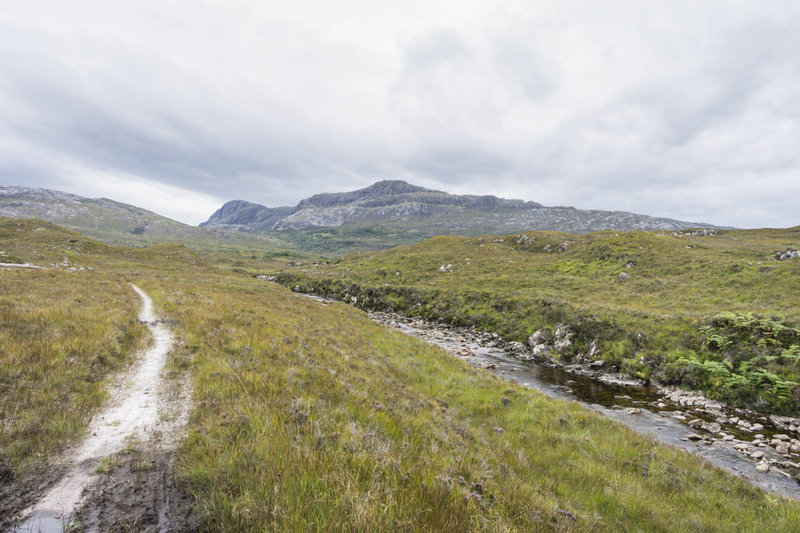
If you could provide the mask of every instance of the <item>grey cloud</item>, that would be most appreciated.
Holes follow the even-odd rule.
[[[406,50],[406,59],[417,68],[446,64],[458,60],[468,59],[470,55],[465,38],[451,30],[440,30],[432,34],[427,35],[418,41],[413,42]]]
[[[479,182],[486,182],[486,176],[498,176],[508,172],[515,163],[499,154],[493,153],[478,146],[462,145],[464,146],[442,146],[426,148],[415,153],[407,162],[407,167],[430,179],[454,183],[473,180]]]
[[[498,8],[495,3],[468,0],[456,14],[436,3],[410,2],[383,18],[376,4],[356,2],[339,10],[266,3],[249,5],[141,2],[149,9],[114,15],[99,4],[78,0],[67,9],[7,8],[0,26],[0,181],[62,188],[86,195],[97,189],[96,172],[155,182],[224,199],[243,198],[272,205],[289,204],[317,192],[355,189],[379,179],[404,179],[439,189],[510,195],[549,204],[625,210],[739,226],[796,225],[800,220],[789,199],[800,194],[800,110],[796,95],[800,87],[800,9],[788,1],[761,6],[723,2],[608,2],[593,11],[580,2],[518,2]]]
[[[507,37],[502,37],[494,43],[493,58],[501,72],[511,80],[515,80],[527,98],[534,99],[540,99],[553,91],[556,85],[551,65],[532,47],[532,43],[525,40],[512,40]],[[532,35],[527,38],[536,42]]]

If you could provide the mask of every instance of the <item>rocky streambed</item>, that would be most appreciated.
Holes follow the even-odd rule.
[[[391,313],[369,312],[370,317],[375,321],[444,348],[452,355],[501,376],[559,399],[578,401],[595,410],[659,441],[694,453],[714,465],[741,477],[766,490],[795,499],[800,499],[800,420],[786,417],[771,416],[730,406],[705,398],[700,394],[673,388],[647,385],[618,374],[608,372],[595,363],[562,366],[547,358],[534,356],[518,343],[507,343],[497,335],[466,328],[453,327]]]

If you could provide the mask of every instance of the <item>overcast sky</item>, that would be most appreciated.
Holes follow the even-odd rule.
[[[0,183],[44,187],[132,203],[185,222],[199,223],[227,200],[241,198],[271,206],[290,205],[314,193],[354,190],[381,179],[398,179],[455,193],[490,194],[582,208],[613,209],[742,227],[800,225],[800,1],[532,1],[329,1],[69,0],[0,0]]]

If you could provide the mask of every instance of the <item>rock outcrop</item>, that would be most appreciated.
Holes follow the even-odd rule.
[[[787,249],[783,251],[776,252],[774,256],[776,260],[781,261],[792,259],[796,259],[800,258],[800,251],[795,249]]]

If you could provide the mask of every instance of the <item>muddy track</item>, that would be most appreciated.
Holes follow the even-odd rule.
[[[151,332],[153,343],[117,384],[110,391],[109,405],[94,417],[88,429],[88,436],[77,446],[65,454],[63,464],[54,468],[66,473],[46,493],[20,516],[22,523],[9,531],[26,532],[59,532],[76,525],[97,530],[103,526],[97,523],[98,515],[113,515],[112,507],[142,509],[135,505],[136,498],[125,499],[120,493],[111,490],[118,482],[130,485],[130,479],[124,477],[124,466],[133,460],[133,470],[146,468],[153,475],[137,477],[145,482],[136,494],[150,492],[163,494],[151,498],[156,530],[177,529],[168,526],[170,501],[178,499],[175,487],[170,486],[172,475],[172,448],[186,422],[190,393],[188,387],[178,390],[168,388],[161,374],[174,343],[173,337],[166,324],[156,318],[151,298],[135,285],[131,285],[143,302],[138,318]],[[148,516],[130,518],[142,526],[150,520]],[[131,457],[142,445],[148,455]],[[104,487],[112,492],[98,493],[97,487]],[[120,498],[107,499],[108,494],[119,494]]]

